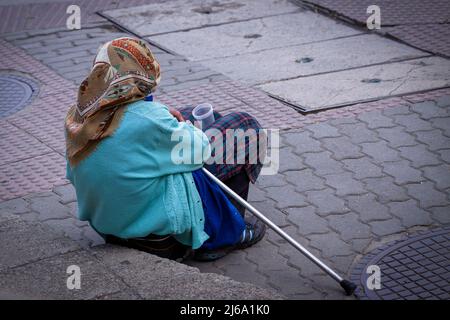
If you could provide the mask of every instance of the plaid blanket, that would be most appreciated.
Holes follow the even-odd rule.
[[[222,134],[222,143],[209,134],[207,129],[206,133],[210,139],[211,147],[213,152],[212,155],[223,153],[223,163],[204,164],[207,169],[222,181],[226,180],[237,174],[242,170],[245,170],[251,182],[254,184],[262,168],[261,159],[255,158],[259,154],[265,154],[265,150],[267,143],[267,137],[256,119],[247,113],[243,112],[235,112],[224,115],[214,111],[215,121],[208,129],[213,128],[219,130]],[[241,140],[231,137],[234,141],[227,141],[226,129],[242,129],[244,132],[249,129],[254,129],[258,136],[254,135]],[[186,107],[178,109],[185,119],[189,119],[193,124],[195,120],[192,115],[192,111],[193,107]],[[227,143],[234,143],[233,154],[226,155],[226,147]],[[245,157],[245,163],[239,164],[234,161],[233,164],[228,164],[230,159],[238,159],[238,157]],[[257,154],[250,154],[249,150],[258,150]],[[264,152],[260,152],[262,147]],[[238,154],[242,152],[246,154]]]

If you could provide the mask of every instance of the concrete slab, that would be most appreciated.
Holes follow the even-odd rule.
[[[63,253],[78,250],[79,246],[68,239],[64,238],[62,234],[59,234],[49,227],[41,224],[31,224],[20,219],[15,216],[8,214],[3,214],[0,217],[0,241],[1,245],[0,256],[0,272],[4,270],[54,256]]]
[[[271,290],[263,289],[248,283],[240,283],[220,275],[205,273],[200,273],[198,269],[153,255],[121,247],[108,245],[94,248],[91,252],[124,282],[130,287],[135,288],[140,296],[145,299],[214,299],[218,300],[227,299],[281,299],[284,297]]]
[[[232,79],[242,81],[252,85],[273,81],[286,80],[291,78],[335,71],[381,63],[389,62],[421,57],[429,55],[421,51],[374,34],[365,34],[346,38],[315,43],[267,50],[224,58],[212,59],[200,61],[205,66],[224,74]],[[362,48],[364,52],[360,53]]]
[[[384,97],[450,86],[450,61],[439,57],[430,57],[400,62],[373,66],[345,71],[270,83],[258,86],[263,90],[273,95],[279,96],[283,99],[294,103],[308,110],[325,108],[354,103],[358,101],[366,101]]]
[[[192,60],[201,60],[224,57],[270,49],[315,42],[359,34],[360,31],[336,22],[326,17],[308,11],[297,13],[287,14],[216,26],[192,30],[185,32],[178,32],[149,37],[149,39]]]
[[[200,0],[179,0],[162,3],[157,3],[123,9],[105,11],[104,14],[113,19],[120,24],[143,36],[185,30],[207,26],[233,22],[286,13],[300,11],[299,7],[285,0],[221,0],[223,1],[210,0],[204,1]]]

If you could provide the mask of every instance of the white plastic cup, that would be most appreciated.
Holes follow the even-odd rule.
[[[194,118],[195,118],[196,122],[199,122],[200,126],[201,129],[204,130],[208,128],[211,124],[215,122],[215,119],[212,105],[208,103],[202,103],[204,104],[200,104],[193,109],[192,113]]]

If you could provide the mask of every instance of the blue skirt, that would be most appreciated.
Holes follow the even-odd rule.
[[[240,239],[245,227],[245,222],[237,209],[233,205],[219,186],[213,181],[200,169],[192,172],[197,189],[202,200],[205,218],[205,222],[204,231],[209,235],[209,239],[202,244],[202,249],[211,250],[236,244]]]

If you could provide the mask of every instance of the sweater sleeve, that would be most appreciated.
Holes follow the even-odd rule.
[[[146,149],[142,151],[148,154],[149,158],[149,163],[153,165],[153,170],[157,170],[158,175],[173,174],[177,173],[190,172],[201,168],[203,164],[210,156],[211,151],[208,137],[200,130],[194,126],[185,122],[180,122],[171,115],[167,107],[161,104],[155,103],[155,108],[145,108],[149,112],[145,114],[136,114],[135,111],[131,111],[139,116],[139,122],[143,121],[146,123],[140,126],[142,128],[140,138],[145,137],[142,143]]]

